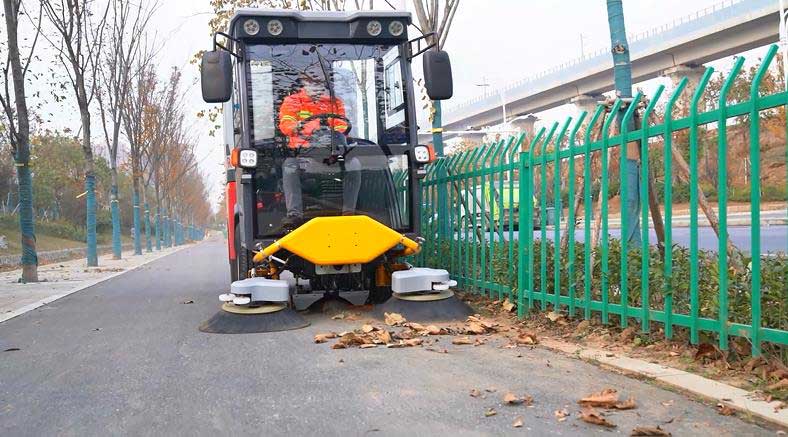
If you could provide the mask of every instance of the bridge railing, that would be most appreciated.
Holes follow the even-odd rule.
[[[740,56],[706,111],[702,99],[714,71],[709,67],[686,105],[679,102],[688,80],[684,79],[666,99],[660,86],[648,101],[639,94],[621,115],[621,100],[610,107],[599,105],[594,112],[543,128],[531,138],[519,136],[456,153],[431,164],[422,187],[422,233],[426,240],[418,261],[424,265],[447,268],[463,289],[516,303],[519,317],[533,310],[566,312],[570,317],[597,318],[604,324],[638,325],[643,332],[658,332],[667,339],[686,337],[693,344],[715,340],[723,351],[734,341],[758,355],[766,348],[786,353],[788,346],[788,238],[776,248],[762,246],[762,196],[767,187],[785,202],[788,158],[787,152],[762,154],[767,142],[774,143],[775,129],[779,130],[778,141],[785,145],[787,92],[761,96],[759,88],[778,50],[773,45],[752,77],[748,100],[729,103],[727,96],[745,60]],[[748,228],[728,226],[731,198],[748,201]],[[619,201],[635,194],[641,199],[638,210],[621,209]],[[741,186],[742,175],[728,168],[747,164],[749,192]],[[732,244],[731,231],[749,238],[749,242]],[[712,227],[700,226],[703,213]],[[685,200],[688,213],[676,209]],[[690,215],[682,225],[679,212]],[[763,169],[782,168],[779,175]],[[708,205],[716,196],[717,211]],[[717,162],[717,170],[710,170],[709,161]],[[620,235],[632,235],[623,244]],[[788,215],[778,212],[787,225]]]

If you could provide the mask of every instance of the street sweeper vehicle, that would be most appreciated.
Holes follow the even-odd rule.
[[[431,100],[449,99],[453,93],[449,55],[428,45],[429,35],[408,40],[409,13],[401,11],[313,12],[262,9],[237,9],[226,31],[215,34],[213,50],[203,54],[201,67],[202,95],[207,103],[222,103],[225,147],[230,151],[226,199],[231,288],[221,295],[222,311],[200,327],[205,332],[255,332],[296,328],[306,324],[297,312],[331,298],[355,305],[370,304],[408,305],[446,300],[454,302],[450,288],[456,284],[446,270],[413,267],[406,258],[420,252],[420,181],[434,156],[430,147],[418,144],[411,60],[422,55],[425,92]]]

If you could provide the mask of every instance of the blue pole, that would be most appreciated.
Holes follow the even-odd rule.
[[[607,10],[612,51],[614,64],[614,80],[617,97],[624,99],[632,99],[632,79],[630,53],[626,33],[622,0],[607,0]],[[639,170],[639,161],[628,153],[628,144],[622,146],[620,153],[628,155],[624,161],[624,168],[620,169],[620,187],[627,186],[626,198],[622,199],[621,213],[622,223],[626,213],[631,226],[627,226],[626,235],[622,235],[622,241],[626,241],[630,245],[640,245]],[[622,120],[626,105],[622,105],[617,117],[619,128]],[[628,122],[628,131],[634,130],[634,119],[630,118]]]
[[[112,237],[113,259],[122,259],[121,229],[120,212],[118,196],[118,189],[117,185],[113,185],[111,189],[111,198],[110,202],[112,226]]]
[[[155,230],[156,250],[159,251],[161,250],[161,234],[160,236],[161,220],[160,211],[158,207],[157,207],[155,215],[155,222],[154,224]]]
[[[151,223],[149,206],[147,202],[144,203],[145,225],[146,249],[147,252],[152,252],[151,229]]]
[[[135,190],[133,193],[133,216],[134,232],[133,236],[134,242],[134,255],[142,255],[141,238],[141,231],[140,202],[139,195]]]
[[[87,265],[90,267],[98,266],[97,243],[96,229],[97,225],[96,220],[96,206],[95,183],[95,176],[91,173],[86,175],[85,185],[86,191],[86,229],[87,233],[86,244]]]

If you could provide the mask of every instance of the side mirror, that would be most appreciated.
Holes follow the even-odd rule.
[[[232,69],[231,56],[229,52],[222,50],[214,50],[203,54],[201,65],[201,84],[203,100],[208,103],[222,103],[230,100],[232,92]]]
[[[427,95],[432,100],[443,100],[451,98],[453,94],[453,84],[451,66],[448,53],[444,51],[439,51],[429,50],[424,53],[423,64],[423,70]]]

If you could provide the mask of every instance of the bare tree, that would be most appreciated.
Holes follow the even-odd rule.
[[[137,58],[140,54],[140,43],[144,36],[147,25],[155,9],[155,5],[150,7],[141,2],[134,6],[129,2],[118,0],[110,0],[112,18],[108,28],[108,49],[103,52],[101,64],[98,69],[101,80],[101,88],[96,97],[99,105],[103,131],[108,151],[111,174],[110,208],[112,219],[113,259],[121,259],[121,231],[118,182],[118,154],[121,125],[127,96],[136,72],[134,69]]]
[[[0,105],[6,118],[7,136],[12,148],[18,181],[21,240],[23,252],[22,257],[22,281],[27,282],[37,282],[37,260],[32,199],[32,177],[29,166],[30,150],[30,133],[29,114],[26,97],[25,80],[40,32],[40,25],[42,13],[40,8],[34,38],[27,56],[23,62],[18,41],[18,28],[21,4],[21,0],[3,0],[7,37],[7,51],[6,62],[2,69],[3,89],[0,95]],[[13,83],[13,99],[10,91],[8,77],[9,65]]]
[[[82,139],[82,149],[85,160],[84,164],[85,186],[86,192],[87,262],[88,266],[98,266],[96,227],[95,165],[91,140],[91,120],[90,105],[97,91],[99,60],[110,3],[96,12],[93,7],[94,2],[89,0],[40,0],[44,13],[58,34],[58,38],[53,40],[47,38],[57,53],[57,58],[64,68],[70,85],[75,95],[80,115]]]

